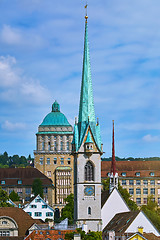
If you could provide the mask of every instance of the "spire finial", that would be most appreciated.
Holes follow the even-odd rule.
[[[85,6],[86,12],[85,16],[86,22],[87,23],[88,16],[87,15],[87,9],[88,5],[86,0],[86,5]]]
[[[112,120],[113,124],[113,129],[112,142],[112,160],[111,171],[115,177],[116,169],[115,155],[114,139],[114,120]]]

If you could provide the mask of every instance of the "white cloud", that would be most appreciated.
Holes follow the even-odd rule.
[[[23,71],[17,68],[16,63],[16,59],[13,57],[8,56],[8,57],[1,56],[0,59],[0,94],[1,92],[0,98],[1,100],[11,102],[16,102],[21,104],[24,102],[41,103],[48,101],[50,97],[50,93],[48,89],[41,85],[39,81],[34,79],[31,79],[24,75]]]
[[[2,124],[2,128],[8,131],[12,131],[25,129],[26,127],[27,126],[23,123],[18,123],[20,122],[14,123],[11,122],[7,120]]]
[[[9,25],[4,25],[2,29],[1,35],[2,41],[8,44],[18,44],[22,42],[21,35],[19,31],[10,27]]]
[[[160,137],[158,136],[153,136],[149,134],[145,135],[142,139],[146,142],[156,142],[160,141]]]

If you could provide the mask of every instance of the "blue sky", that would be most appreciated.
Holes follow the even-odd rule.
[[[32,154],[35,149],[35,134],[45,115],[51,111],[51,105],[55,99],[60,103],[61,109],[72,125],[78,113],[82,68],[85,12],[84,7],[86,2],[81,0],[61,0],[57,1],[49,0],[0,0],[0,120],[0,153],[6,151],[11,155],[15,154],[24,155]],[[96,115],[100,121],[102,138],[106,157],[111,155],[112,120],[115,120],[116,155],[120,157],[143,157],[160,156],[160,52],[160,21],[159,14],[160,0],[136,0],[132,1],[126,0],[88,0],[88,13],[89,17],[88,24],[91,65]]]

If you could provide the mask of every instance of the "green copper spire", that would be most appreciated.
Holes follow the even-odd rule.
[[[89,50],[88,37],[88,30],[87,19],[86,17],[85,28],[84,47],[83,67],[82,78],[81,89],[80,102],[79,111],[79,115],[78,122],[88,121],[88,117],[89,117],[89,121],[94,122],[95,122],[95,116],[94,105],[92,87],[91,71],[90,62]]]

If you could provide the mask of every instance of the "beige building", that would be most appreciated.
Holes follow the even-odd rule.
[[[36,151],[34,151],[34,166],[40,171],[48,177],[52,179],[55,188],[53,192],[52,203],[53,208],[59,208],[63,207],[65,203],[64,200],[70,193],[73,193],[73,156],[71,156],[71,151],[72,145],[71,145],[73,138],[73,129],[64,114],[60,112],[60,107],[56,100],[52,106],[52,111],[45,117],[43,121],[39,126],[37,135],[37,144]]]
[[[153,195],[153,200],[155,200],[160,206],[160,161],[129,161],[126,160],[122,161],[116,161],[116,170],[118,174],[119,181],[122,187],[126,189],[129,193],[131,195],[131,199],[135,201],[139,206],[145,204],[147,204],[147,198],[149,195]],[[102,166],[102,170],[101,174],[103,179],[107,178],[109,175],[111,167],[111,161],[105,161],[105,159],[102,159],[101,166]]]

